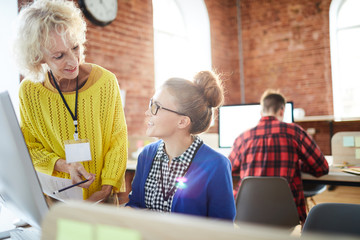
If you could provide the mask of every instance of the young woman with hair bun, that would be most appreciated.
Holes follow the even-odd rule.
[[[209,128],[212,118],[213,109],[219,107],[223,102],[224,98],[223,89],[219,77],[211,71],[201,71],[195,75],[193,81],[180,78],[170,78],[158,89],[150,101],[149,108],[145,113],[147,120],[147,136],[159,138],[157,142],[147,145],[139,156],[135,177],[132,184],[132,189],[127,206],[147,209],[160,212],[174,212],[214,218],[227,219],[233,221],[235,217],[235,204],[232,192],[231,162],[224,156],[211,148],[203,142],[197,134],[204,132]]]

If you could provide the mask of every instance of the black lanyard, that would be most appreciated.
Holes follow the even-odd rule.
[[[65,105],[71,116],[72,117],[75,128],[74,139],[77,140],[78,140],[78,132],[77,125],[78,127],[77,116],[78,96],[78,78],[77,76],[76,85],[76,91],[75,108],[75,113],[74,115],[70,108],[65,99],[64,96],[59,87],[52,72],[53,71],[50,71],[51,77],[55,85],[55,86],[59,93]]]
[[[165,201],[169,201],[168,200],[174,193],[177,188],[176,183],[175,184],[170,190],[167,195],[165,191],[165,190],[163,174],[162,167],[162,162],[160,158],[159,157],[160,165],[160,170],[161,186],[162,190],[163,198]],[[190,162],[188,166],[185,170],[182,176],[184,177],[190,167],[191,164],[198,150],[201,146],[203,143],[201,142],[197,147],[194,152]]]
[[[159,159],[160,161],[160,169],[161,185],[163,195],[163,199],[167,202],[170,197],[171,196],[172,196],[176,189],[176,184],[172,187],[168,193],[168,194],[165,193],[165,189],[163,175],[162,167],[162,163],[161,159]],[[184,175],[186,172],[185,170],[185,172]]]

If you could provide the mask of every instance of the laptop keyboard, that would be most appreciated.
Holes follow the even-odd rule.
[[[15,230],[10,232],[11,239],[20,240],[40,240],[41,238],[41,231],[35,228],[19,228]]]

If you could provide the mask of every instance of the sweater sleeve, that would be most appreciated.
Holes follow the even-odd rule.
[[[20,87],[19,95],[20,103],[20,125],[27,147],[35,168],[38,171],[50,175],[54,172],[55,163],[60,157],[53,152],[47,150],[37,138],[33,135],[29,129],[28,125],[30,124],[30,120],[33,116],[32,117],[32,112],[31,105],[26,102],[23,89]]]
[[[113,89],[115,101],[115,111],[113,115],[112,124],[112,130],[110,144],[109,148],[105,155],[104,163],[104,167],[102,171],[102,185],[111,185],[115,187],[115,192],[121,191],[125,191],[125,175],[127,160],[127,151],[128,147],[127,134],[127,127],[125,119],[124,111],[122,105],[120,93],[120,89],[117,82],[115,77]]]
[[[129,195],[129,202],[125,205],[127,206],[139,208],[146,208],[144,194],[145,196],[145,183],[151,168],[153,160],[155,156],[156,152],[161,140],[146,146],[140,154],[138,158],[135,176],[132,183],[132,190]]]
[[[141,187],[141,182],[142,182],[144,177],[146,177],[142,174],[144,169],[143,165],[144,157],[144,152],[141,152],[138,158],[136,169],[136,173],[132,183],[132,190],[129,195],[129,202],[125,205],[128,206],[138,208],[144,208],[143,204],[140,204],[145,201],[141,198],[141,192],[145,190]]]
[[[229,159],[222,159],[223,161],[215,168],[218,168],[214,172],[209,184],[210,187],[208,193],[208,207],[209,211],[208,216],[216,218],[228,219],[234,221],[236,212],[235,203],[233,195],[233,187],[231,173],[231,165]]]

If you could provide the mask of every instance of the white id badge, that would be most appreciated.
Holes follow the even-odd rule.
[[[91,158],[90,141],[86,139],[80,139],[78,140],[68,140],[64,141],[65,148],[66,162],[69,163],[78,162],[89,161],[93,160]]]

